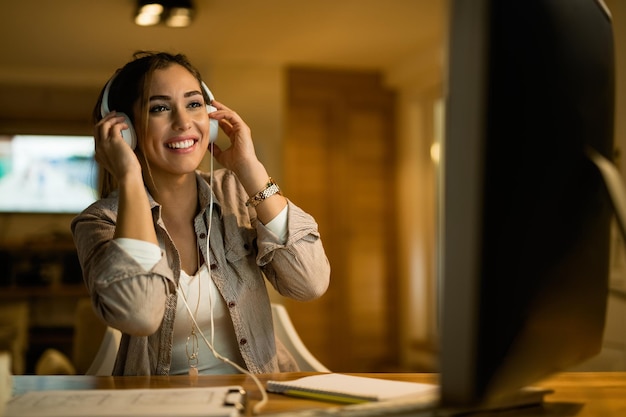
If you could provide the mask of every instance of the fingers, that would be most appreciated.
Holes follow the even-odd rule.
[[[220,127],[225,134],[230,138],[232,134],[233,130],[233,126],[228,120],[224,119],[218,121]]]
[[[219,101],[213,100],[211,104],[217,109],[209,114],[210,118],[218,121],[220,128],[230,140],[229,146],[223,149],[215,145],[211,150],[212,154],[220,164],[227,168],[234,170],[241,166],[248,161],[252,161],[256,160],[256,156],[250,128],[240,116],[239,114]]]
[[[243,120],[241,118],[237,113],[220,102],[213,100],[211,104],[217,109],[216,111],[209,113],[210,118],[212,118],[221,121],[223,120],[227,122],[232,126],[239,123],[243,124]]]
[[[97,123],[94,128],[95,150],[95,157],[97,162],[114,176],[119,179],[126,173],[132,170],[138,169],[139,163],[134,152],[124,139],[121,133],[122,130],[129,128],[128,124],[124,115],[120,116],[113,112],[105,117]]]
[[[211,103],[211,105],[215,107],[218,110],[232,110],[226,106],[222,103],[214,99]]]
[[[129,128],[129,127],[124,116],[118,116],[114,111],[106,116],[96,124],[95,129],[94,135],[96,138],[96,140],[111,140],[115,137],[118,137],[123,140],[122,136],[121,131]]]
[[[213,100],[211,104],[218,110],[209,113],[209,117],[212,119],[218,120],[220,127],[232,140],[236,136],[242,134],[249,136],[250,129],[237,112],[234,111],[223,104],[223,103]]]

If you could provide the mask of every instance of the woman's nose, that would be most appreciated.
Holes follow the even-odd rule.
[[[173,112],[173,128],[176,130],[187,131],[191,126],[191,117],[185,111],[181,110],[177,110]]]

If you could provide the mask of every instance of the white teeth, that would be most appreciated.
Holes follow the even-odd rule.
[[[190,139],[191,140],[186,140],[178,142],[168,143],[167,146],[172,149],[183,149],[191,147],[194,143],[194,141]]]

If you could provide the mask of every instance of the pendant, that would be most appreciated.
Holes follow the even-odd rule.
[[[189,337],[187,338],[186,349],[189,367],[189,376],[193,378],[197,377],[199,373],[197,367],[199,362],[198,358],[199,350],[198,352],[199,345],[197,336],[195,332],[195,326],[192,326],[192,331]]]

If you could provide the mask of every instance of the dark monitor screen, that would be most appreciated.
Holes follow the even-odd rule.
[[[440,218],[440,282],[442,286],[441,349],[441,390],[443,404],[470,404],[505,395],[591,357],[600,352],[608,293],[609,235],[613,211],[602,177],[587,155],[589,147],[610,159],[613,151],[614,72],[613,38],[610,14],[601,2],[592,0],[455,0],[451,2],[449,73],[441,178],[442,192]]]

